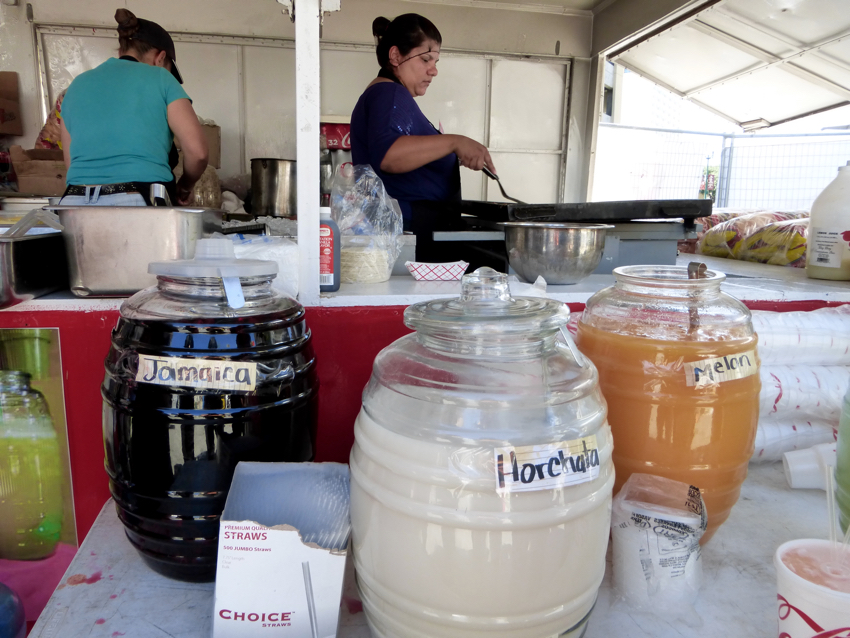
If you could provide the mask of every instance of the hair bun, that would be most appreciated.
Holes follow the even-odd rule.
[[[389,29],[391,22],[390,20],[382,16],[375,19],[372,24],[372,32],[373,36],[379,39],[383,37]]]
[[[138,27],[138,21],[135,15],[127,9],[123,8],[116,9],[115,19],[119,26],[118,27],[119,32],[122,31],[135,31]]]

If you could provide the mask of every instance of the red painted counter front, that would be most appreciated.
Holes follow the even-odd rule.
[[[109,495],[107,477],[103,466],[104,454],[102,438],[100,385],[103,379],[103,362],[109,348],[111,332],[119,317],[118,310],[94,311],[73,310],[17,311],[13,308],[0,313],[0,328],[38,327],[59,329],[75,510],[78,539],[82,541]],[[382,348],[411,331],[403,323],[404,306],[334,307],[308,307],[307,321],[312,333],[320,383],[317,461],[347,462],[353,439],[353,423],[360,408],[362,391],[370,376],[374,358]],[[840,304],[814,300],[809,302],[754,302],[746,304],[752,309],[777,311],[808,310]],[[584,304],[569,304],[571,311],[580,311]]]

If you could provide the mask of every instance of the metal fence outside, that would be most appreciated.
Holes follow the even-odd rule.
[[[850,159],[850,133],[832,133],[785,135],[724,134],[608,124],[600,124],[597,146],[591,201],[607,201],[645,199],[696,199],[704,197],[705,174],[710,176],[708,185],[718,207],[747,208],[772,208],[786,210],[809,210],[814,199],[836,175],[836,170]]]

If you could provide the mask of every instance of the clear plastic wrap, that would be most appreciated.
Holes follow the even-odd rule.
[[[754,452],[751,462],[759,463],[779,461],[785,453],[794,450],[806,449],[819,444],[835,441],[837,434],[837,424],[817,419],[803,420],[792,419],[784,420],[767,418],[760,421],[757,429]]]
[[[297,299],[299,288],[299,255],[297,243],[284,237],[260,235],[249,235],[235,234],[223,235],[215,232],[211,237],[223,237],[233,241],[235,257],[241,259],[254,259],[275,261],[278,265],[278,274],[272,281],[271,285],[273,289],[293,299]]]
[[[850,366],[850,303],[839,306],[819,309],[812,311],[777,312],[763,311],[752,311],[753,326],[759,337],[759,354],[763,365],[787,364],[791,365]]]
[[[693,605],[697,600],[702,578],[700,540],[706,530],[707,518],[704,502],[697,487],[655,475],[633,473],[613,501],[612,515],[613,575],[613,587],[618,597],[634,609],[668,616],[672,614],[685,616],[692,620],[698,619]]]
[[[717,224],[707,230],[698,244],[697,252],[702,255],[737,259],[746,237],[760,228],[770,223],[786,219],[777,213],[763,211],[733,217]]]
[[[788,266],[803,268],[806,263],[806,248],[809,224],[809,220],[804,218],[770,223],[749,234],[742,243],[738,257],[742,260],[773,265]]]
[[[403,231],[402,216],[398,204],[388,195],[382,182],[369,165],[355,165],[345,164],[338,169],[334,177],[331,200],[332,217],[338,224],[342,238],[340,259],[341,283],[374,283],[388,280],[395,262],[401,250],[401,238]]]
[[[750,462],[771,462],[781,460],[786,452],[808,448],[815,445],[834,441],[837,433],[844,394],[850,382],[850,367],[801,365],[779,365],[763,367],[761,371],[762,387],[760,398],[760,415],[754,452]]]
[[[762,366],[760,373],[762,382],[760,398],[760,419],[772,418],[786,421],[795,420],[803,422],[809,419],[818,419],[833,423],[837,426],[841,411],[843,396],[850,383],[850,367],[842,366],[787,365]]]

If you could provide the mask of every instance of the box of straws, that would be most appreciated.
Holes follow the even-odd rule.
[[[327,638],[336,636],[350,531],[348,466],[340,463],[262,463],[240,462],[236,468],[220,524],[213,626],[213,638],[237,638],[253,636],[299,638]]]

